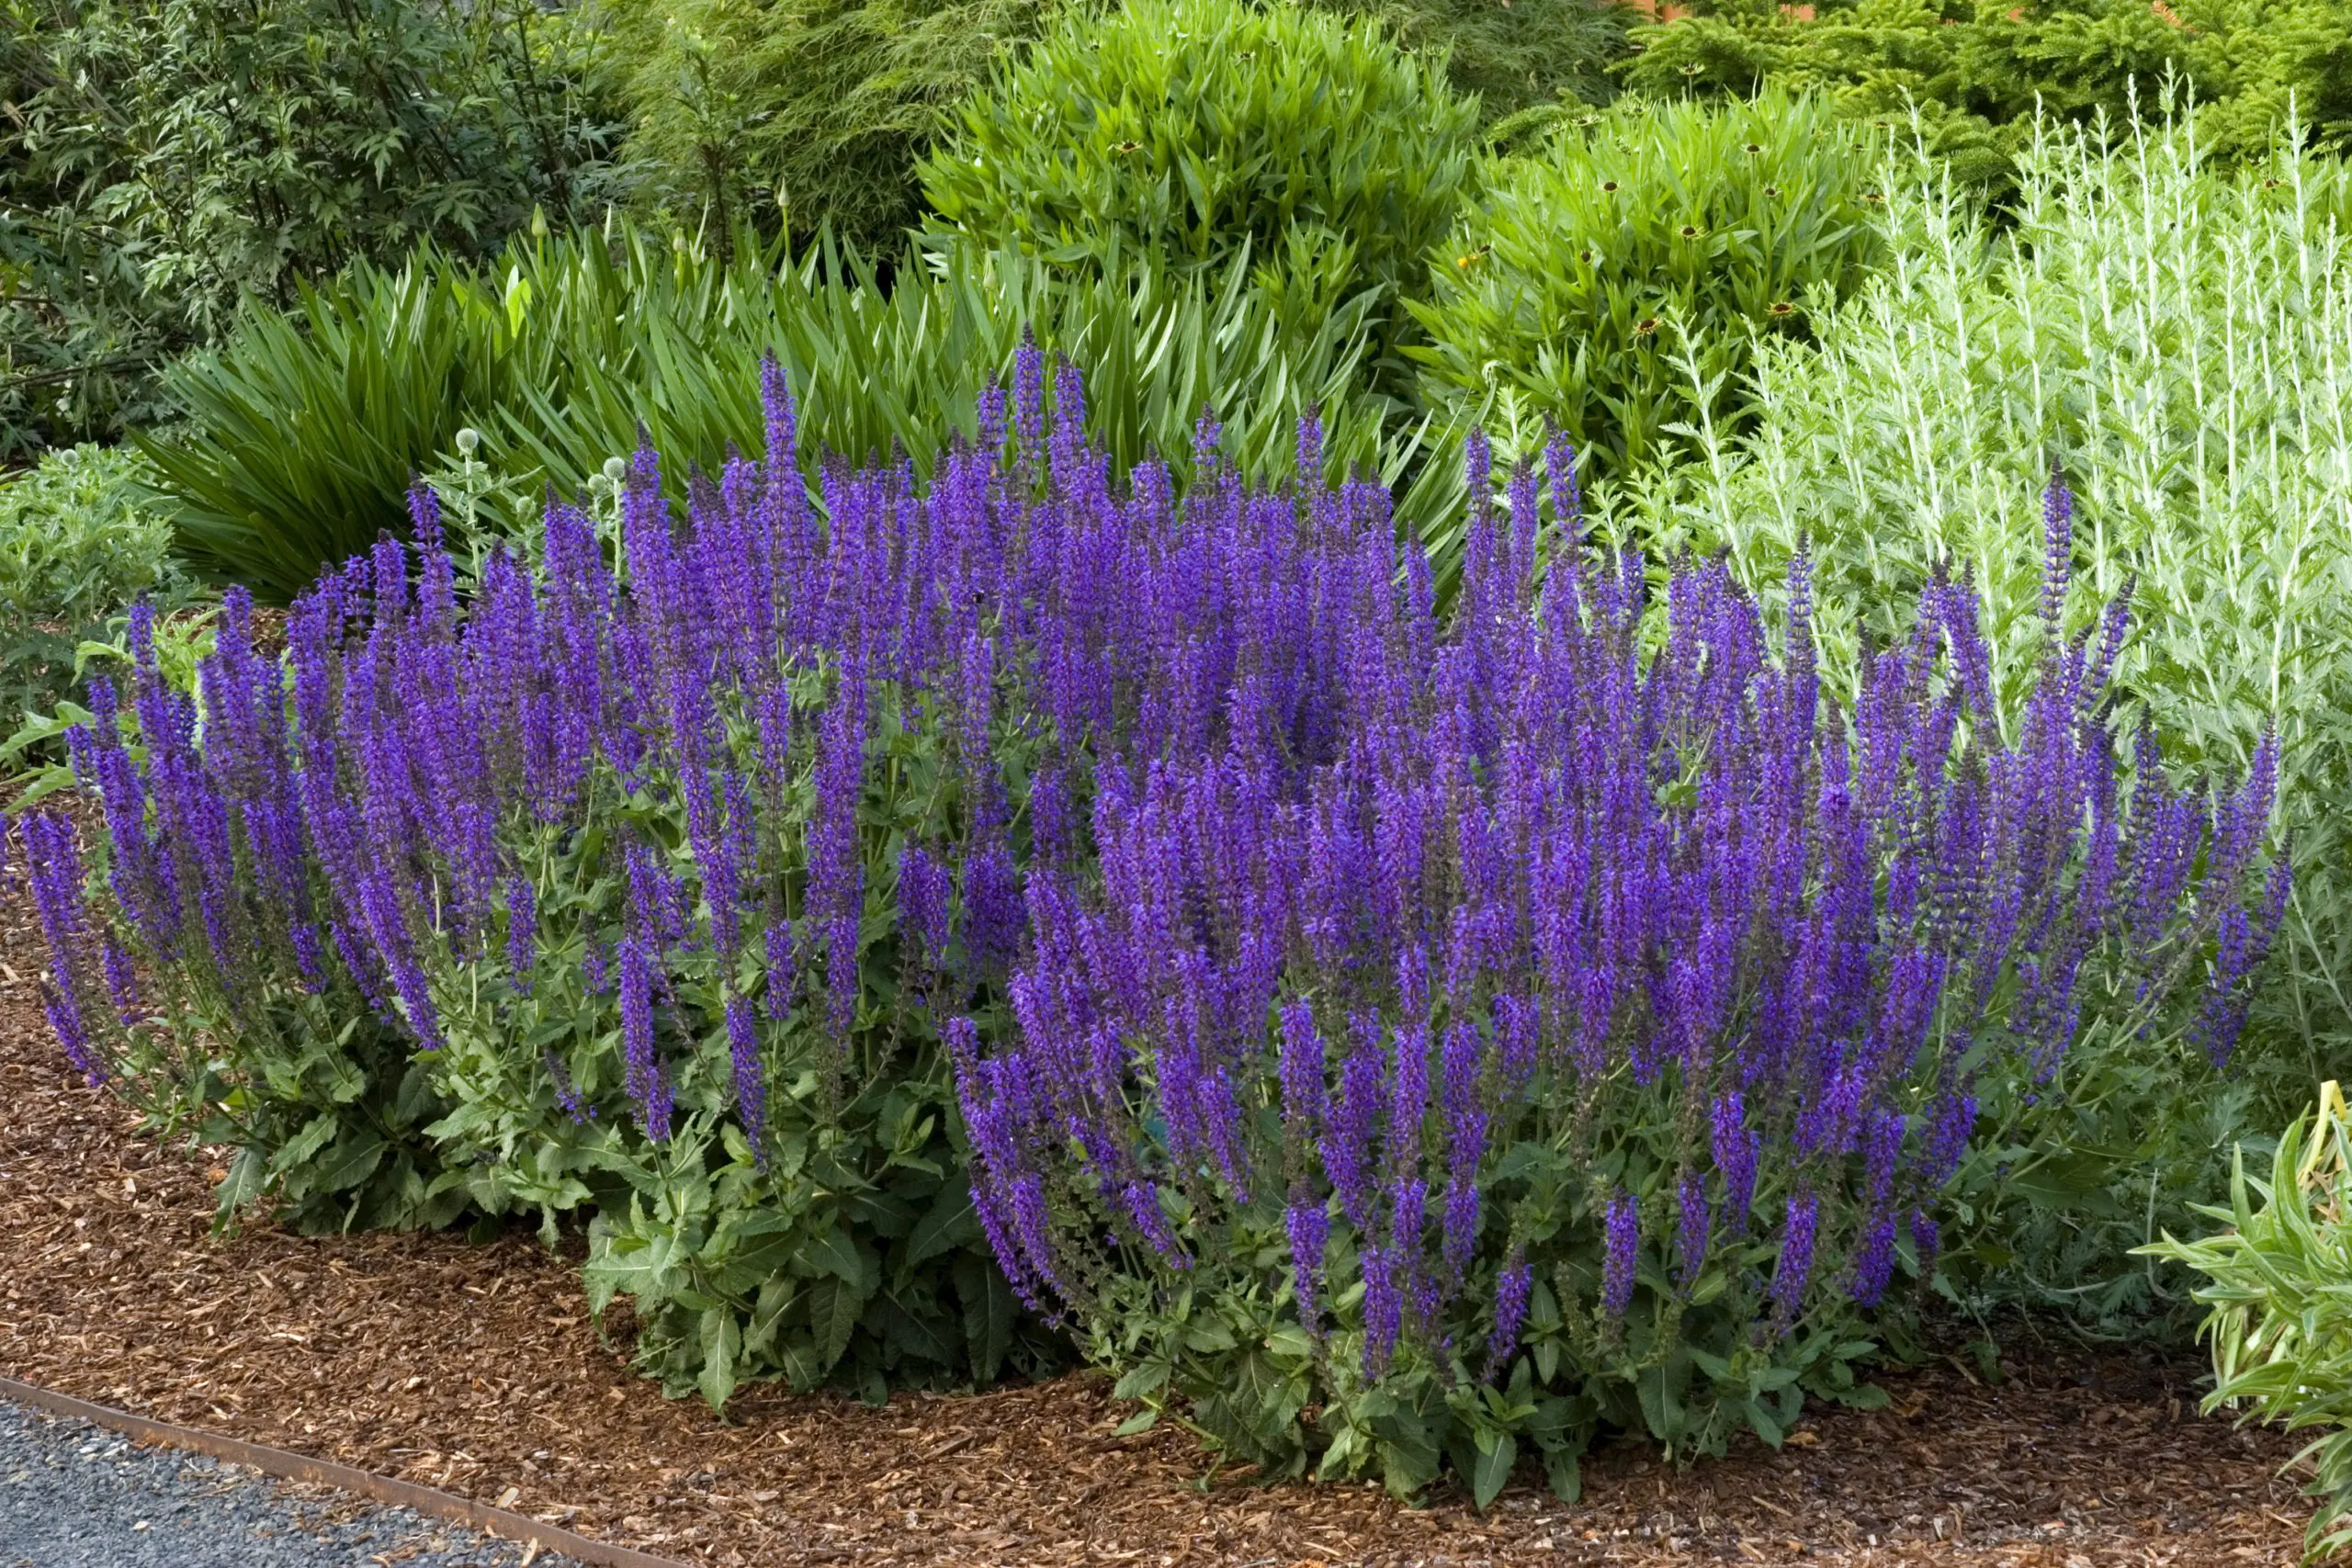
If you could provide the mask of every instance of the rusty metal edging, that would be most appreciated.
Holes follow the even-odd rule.
[[[278,1479],[326,1484],[389,1506],[408,1507],[419,1513],[470,1526],[517,1543],[536,1542],[539,1550],[563,1554],[597,1568],[687,1568],[684,1564],[634,1550],[604,1543],[518,1513],[409,1482],[224,1436],[180,1427],[90,1403],[0,1376],[0,1398],[57,1416],[83,1420],[141,1441],[160,1444],[252,1468]]]

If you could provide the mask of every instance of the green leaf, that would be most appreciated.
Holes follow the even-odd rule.
[[[225,1222],[257,1198],[263,1190],[268,1163],[257,1148],[244,1147],[239,1149],[231,1163],[228,1175],[216,1190],[216,1211],[219,1221]]]
[[[334,1137],[340,1127],[340,1121],[331,1111],[313,1116],[301,1130],[280,1145],[268,1159],[269,1175],[281,1178],[309,1164]]]
[[[1164,1358],[1155,1357],[1130,1369],[1118,1379],[1113,1390],[1113,1397],[1121,1400],[1141,1400],[1148,1398],[1165,1387],[1170,1380],[1173,1365]]]
[[[1581,1499],[1581,1481],[1579,1457],[1575,1451],[1563,1450],[1546,1452],[1544,1459],[1549,1484],[1555,1495],[1564,1504],[1574,1505]]]
[[[956,1260],[956,1279],[964,1307],[967,1338],[975,1382],[984,1385],[996,1381],[1012,1340],[1018,1303],[1007,1283],[993,1264],[968,1254]]]
[[[359,1185],[377,1171],[389,1147],[384,1140],[370,1130],[360,1129],[343,1137],[318,1168],[313,1183],[318,1190],[336,1193]]]
[[[822,1270],[854,1288],[863,1290],[867,1282],[865,1268],[855,1244],[836,1225],[830,1225],[805,1237],[796,1256],[804,1269]]]
[[[1475,1506],[1483,1511],[1507,1484],[1517,1460],[1517,1442],[1508,1431],[1482,1435],[1475,1469],[1470,1478]]]
[[[854,1284],[831,1278],[814,1280],[806,1292],[819,1376],[829,1373],[845,1353],[857,1326],[864,1304],[863,1297]]]
[[[968,1185],[959,1180],[944,1185],[933,1203],[916,1225],[905,1243],[904,1264],[912,1268],[956,1248],[976,1243],[981,1236]]]
[[[695,1384],[710,1409],[720,1413],[736,1387],[736,1370],[741,1345],[741,1330],[736,1313],[730,1308],[719,1306],[702,1313],[699,1336],[703,1365]]]

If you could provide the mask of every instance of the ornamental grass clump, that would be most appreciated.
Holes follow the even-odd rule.
[[[1944,1190],[1994,1097],[2058,1096],[2081,1036],[2174,1032],[2226,1055],[2288,886],[2282,863],[2250,902],[2277,768],[2267,742],[2240,788],[2216,797],[2174,788],[2144,736],[2129,786],[2105,718],[2126,605],[2067,638],[2068,497],[2052,486],[2042,672],[2021,708],[1995,705],[1974,596],[1965,581],[1936,581],[1905,638],[1877,652],[1850,707],[1817,678],[1801,562],[1782,653],[1720,563],[1679,569],[1655,617],[1635,560],[1587,556],[1564,445],[1548,454],[1557,522],[1541,526],[1535,479],[1517,475],[1506,515],[1473,514],[1458,607],[1434,615],[1420,558],[1346,501],[1276,506],[1244,536],[1267,619],[1197,643],[1196,668],[1223,678],[1216,737],[1188,758],[1151,747],[1097,754],[1092,857],[1032,863],[1028,942],[1005,987],[1013,1029],[951,1029],[982,1224],[1022,1298],[1125,1374],[1120,1388],[1268,1472],[1377,1473],[1409,1495],[1451,1461],[1483,1503],[1531,1438],[1570,1494],[1577,1452],[1601,1427],[1646,1430],[1676,1455],[1717,1451],[1742,1427],[1777,1442],[1807,1393],[1873,1403],[1850,1365],[1872,1350],[1860,1315],[1934,1267]]]
[[[854,1387],[982,1379],[1056,1355],[1024,1303],[1232,1450],[1419,1487],[1448,1451],[1487,1495],[1525,1437],[1563,1468],[1599,1422],[1645,1423],[1679,1452],[1717,1446],[1737,1423],[1778,1437],[1804,1389],[1854,1397],[1852,1315],[1928,1266],[1939,1188],[1965,1152],[1989,1081],[2062,1085],[2076,1034],[2163,1030],[2226,1048],[2286,883],[2247,906],[2269,810],[2270,750],[2231,795],[2174,791],[2148,747],[2127,791],[2102,716],[2124,611],[2050,650],[2038,694],[2015,714],[1993,706],[1971,592],[1941,581],[1850,711],[1819,694],[1802,612],[1781,659],[1720,565],[1681,570],[1657,615],[1634,560],[1587,558],[1566,446],[1551,451],[1552,524],[1524,471],[1469,519],[1463,592],[1441,616],[1427,560],[1371,480],[1328,485],[1320,428],[1302,423],[1292,485],[1253,489],[1197,429],[1189,491],[1155,460],[1125,479],[1086,444],[1084,389],[1030,347],[921,485],[901,469],[799,468],[795,409],[770,366],[764,459],[693,476],[678,518],[650,449],[629,464],[610,519],[556,504],[533,566],[497,551],[466,596],[427,493],[413,531],[323,576],[290,613],[285,661],[256,656],[236,591],[193,695],[164,680],[141,616],[130,694],[96,682],[73,755],[106,828],[89,876],[60,817],[27,824],[58,1036],[78,1068],[119,1082],[163,1125],[242,1146],[225,1193],[322,1226],[588,1213],[591,1299],[633,1298],[645,1365],[718,1404],[750,1376]],[[2052,531],[2051,602],[2066,592],[2064,532]]]

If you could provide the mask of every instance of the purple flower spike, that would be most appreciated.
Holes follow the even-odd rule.
[[[509,972],[519,992],[528,996],[536,965],[537,936],[534,887],[528,878],[516,874],[507,884],[507,925],[505,954]]]
[[[755,1019],[751,1000],[740,994],[729,994],[724,1007],[724,1018],[729,1046],[738,1116],[759,1165],[764,1170],[768,1159],[763,1135],[766,1116],[765,1086]]]
[[[1301,1323],[1310,1336],[1321,1337],[1320,1282],[1329,1229],[1327,1213],[1321,1203],[1294,1202],[1285,1209],[1285,1231],[1293,1264],[1294,1292]]]
[[[1485,1381],[1494,1382],[1516,1354],[1531,1299],[1533,1274],[1526,1260],[1524,1247],[1515,1248],[1498,1280],[1495,1325],[1489,1337]]]
[[[1801,1313],[1814,1262],[1819,1200],[1809,1189],[1788,1199],[1781,1247],[1770,1292],[1776,1325],[1783,1333]]]
[[[1621,1189],[1612,1195],[1607,1207],[1604,1229],[1604,1260],[1601,1309],[1609,1321],[1622,1321],[1631,1306],[1634,1292],[1639,1237],[1638,1213],[1634,1199]]]

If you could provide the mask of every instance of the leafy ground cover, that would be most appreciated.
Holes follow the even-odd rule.
[[[1201,1490],[1198,1452],[1176,1432],[1114,1436],[1130,1408],[1109,1399],[1107,1381],[1075,1376],[961,1399],[903,1394],[884,1405],[747,1390],[728,1425],[634,1377],[591,1327],[573,1265],[518,1233],[479,1247],[442,1233],[302,1236],[263,1224],[217,1236],[209,1165],[137,1136],[123,1107],[62,1069],[33,986],[41,945],[28,902],[17,888],[0,904],[0,1367],[57,1390],[492,1499],[596,1537],[700,1564],[816,1561],[880,1564],[1589,1562],[1647,1568],[1704,1561],[2011,1568],[2074,1562],[2111,1568],[2286,1561],[2301,1531],[2302,1503],[2276,1472],[2291,1440],[2194,1416],[2194,1364],[2071,1358],[2021,1340],[2004,1384],[1986,1386],[1966,1361],[1894,1379],[1886,1410],[1824,1414],[1779,1453],[1750,1443],[1706,1468],[1673,1472],[1636,1448],[1610,1447],[1589,1461],[1585,1501],[1563,1507],[1530,1474],[1482,1515],[1451,1493],[1417,1510],[1364,1487],[1265,1490],[1229,1472]]]

